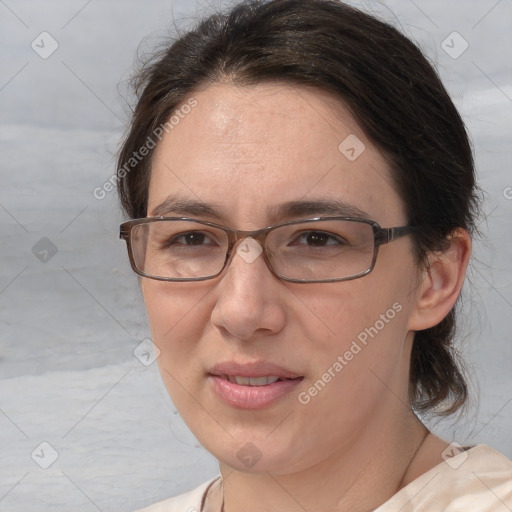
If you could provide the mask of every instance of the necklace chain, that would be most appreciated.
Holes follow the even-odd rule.
[[[420,443],[414,452],[409,462],[406,467],[399,484],[399,489],[401,489],[406,475],[413,461],[421,448],[426,440],[430,433],[428,429],[426,429],[426,431]],[[222,512],[224,512],[223,509]]]

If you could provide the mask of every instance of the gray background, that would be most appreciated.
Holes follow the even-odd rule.
[[[114,191],[100,201],[92,195],[115,171],[114,153],[128,117],[126,82],[140,42],[149,34],[153,37],[145,49],[177,27],[185,27],[209,6],[205,2],[165,1],[68,1],[0,0],[0,221],[1,225],[0,308],[0,511],[36,510],[129,511],[190,488],[218,473],[214,458],[202,449],[180,420],[162,385],[155,364],[145,366],[133,352],[150,334],[137,282],[128,265],[124,243],[117,240],[121,216]],[[512,98],[510,50],[512,46],[512,5],[510,1],[395,0],[384,2],[352,2],[399,26],[422,46],[439,70],[472,135],[481,185],[487,191],[481,240],[477,241],[469,282],[464,286],[464,318],[460,340],[472,381],[472,406],[463,418],[429,423],[450,441],[487,443],[512,457],[512,346],[510,339],[512,308],[511,230],[512,206],[511,142]],[[52,43],[45,31],[59,44],[55,52],[48,56]],[[454,59],[466,40],[467,50]]]

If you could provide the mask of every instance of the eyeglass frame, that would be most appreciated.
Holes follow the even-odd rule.
[[[187,217],[172,217],[158,216],[127,220],[121,224],[119,238],[126,241],[131,268],[137,275],[151,279],[169,282],[190,282],[210,280],[219,276],[230,262],[235,244],[240,240],[250,237],[256,240],[261,245],[263,257],[268,268],[272,274],[284,281],[302,284],[340,282],[356,279],[367,275],[374,269],[379,251],[380,246],[391,242],[399,238],[417,231],[419,227],[410,225],[383,228],[375,221],[367,218],[357,217],[318,217],[289,221],[284,223],[276,224],[256,230],[247,231],[234,229],[211,222]],[[339,278],[316,280],[300,280],[281,276],[274,270],[268,256],[266,246],[266,240],[269,233],[278,228],[289,225],[315,222],[322,220],[338,220],[363,223],[372,226],[374,245],[372,260],[368,269],[353,276]],[[171,278],[149,275],[138,269],[134,259],[131,236],[132,229],[139,224],[145,224],[170,220],[183,221],[189,221],[219,229],[225,232],[228,238],[228,244],[224,264],[218,273],[210,276],[195,278]]]

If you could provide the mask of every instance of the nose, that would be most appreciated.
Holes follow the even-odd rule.
[[[257,336],[276,334],[283,329],[286,319],[286,308],[284,303],[285,285],[281,280],[272,274],[264,259],[262,246],[255,240],[249,237],[238,242],[233,249],[229,264],[216,288],[217,297],[211,316],[211,322],[218,329],[236,338],[247,341]]]

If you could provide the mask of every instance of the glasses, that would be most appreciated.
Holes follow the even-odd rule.
[[[251,263],[261,252],[268,267],[275,276],[286,281],[300,283],[315,283],[344,281],[359,278],[371,272],[375,265],[379,247],[416,230],[413,226],[381,228],[374,220],[348,217],[319,217],[288,222],[253,231],[240,231],[206,221],[182,217],[152,217],[125,221],[120,227],[120,239],[125,239],[132,268],[138,275],[156,280],[177,282],[206,280],[216,278],[228,264],[238,241],[250,238],[257,241],[259,245],[252,241],[238,247],[237,253]]]

